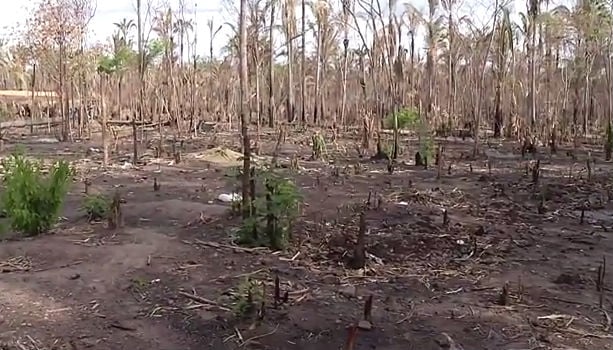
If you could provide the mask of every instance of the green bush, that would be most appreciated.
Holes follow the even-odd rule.
[[[289,179],[284,178],[270,171],[259,174],[259,179],[265,190],[264,193],[256,193],[254,203],[254,211],[249,219],[244,221],[238,233],[239,235],[238,240],[240,244],[269,246],[273,249],[281,249],[285,248],[290,238],[291,232],[291,227],[294,220],[298,215],[300,211],[300,203],[302,199],[294,182]]]
[[[392,157],[394,145],[393,142],[382,142],[381,146],[381,150],[387,159],[391,158]]]
[[[93,195],[90,195],[86,197],[83,204],[82,209],[86,214],[89,221],[96,221],[101,220],[107,218],[110,206],[110,200],[105,196],[101,194],[97,194]]]
[[[405,108],[396,112],[397,119],[398,123],[398,129],[410,129],[418,125],[420,121],[420,117],[418,113],[412,109]],[[384,121],[384,125],[386,129],[393,129],[394,125],[394,114],[389,114]]]
[[[433,164],[434,151],[435,147],[432,137],[428,134],[422,131],[420,139],[420,149],[419,151],[423,161],[430,165]]]
[[[5,170],[4,179],[5,190],[2,194],[2,207],[8,218],[13,229],[29,235],[36,235],[47,231],[56,223],[72,177],[72,170],[68,163],[64,161],[55,162],[47,175],[43,175],[41,162],[28,160],[23,155],[14,154],[1,162]]]
[[[406,108],[400,110],[396,113],[398,121],[398,129],[413,129],[417,134],[419,138],[419,151],[423,161],[431,164],[434,152],[434,144],[431,133],[428,128],[427,124],[422,120],[416,111]],[[384,120],[385,127],[391,129],[394,125],[394,117],[392,113]],[[393,145],[389,145],[383,150],[388,156],[391,156],[393,149]]]
[[[246,280],[241,281],[234,296],[234,301],[232,305],[232,310],[236,317],[242,318],[250,315],[261,305],[264,300],[264,285],[262,282],[248,278],[244,279]]]

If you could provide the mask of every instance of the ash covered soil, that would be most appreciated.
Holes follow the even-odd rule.
[[[80,172],[67,198],[61,223],[51,233],[34,238],[8,238],[0,244],[0,340],[9,349],[341,349],[355,331],[355,349],[469,349],[613,349],[610,315],[613,311],[613,216],[611,167],[597,146],[584,145],[570,157],[564,149],[553,155],[539,148],[540,172],[537,184],[532,181],[533,155],[522,158],[516,144],[510,142],[488,147],[478,158],[470,158],[472,143],[446,140],[443,166],[426,169],[411,164],[418,143],[405,141],[406,149],[391,175],[385,163],[357,157],[348,138],[328,147],[329,161],[311,161],[307,136],[282,145],[279,160],[286,165],[293,156],[298,160],[298,170],[279,169],[295,180],[304,198],[301,215],[294,226],[291,245],[283,252],[235,246],[231,233],[241,222],[230,214],[230,206],[217,200],[218,195],[234,190],[227,164],[209,161],[202,154],[212,140],[203,138],[186,141],[182,162],[175,165],[171,158],[155,159],[144,149],[142,164],[133,165],[121,152],[113,156],[114,167],[100,169],[101,153],[86,151],[95,144],[27,144],[27,154],[41,158],[63,157],[74,161]],[[111,231],[102,223],[88,223],[80,209],[84,196],[83,176],[91,180],[90,190],[108,194],[119,191],[123,199],[123,227]],[[236,317],[233,295],[247,277],[263,286],[263,307],[250,316]],[[356,271],[345,266],[356,245],[361,211],[366,221],[367,268]],[[272,155],[274,135],[262,138],[260,155]],[[286,301],[274,303],[274,285],[276,276]],[[238,136],[228,135],[226,146],[238,150]],[[372,299],[372,314],[364,321],[364,308]],[[589,177],[586,169],[587,151],[593,160]],[[604,283],[598,281],[604,260]],[[153,178],[162,186],[154,192]]]

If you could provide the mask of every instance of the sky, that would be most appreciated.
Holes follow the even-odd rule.
[[[192,19],[196,24],[195,32],[197,36],[197,43],[196,50],[199,55],[208,56],[209,31],[207,25],[207,21],[213,19],[215,28],[226,22],[236,22],[236,15],[229,13],[232,6],[238,6],[238,0],[163,0],[165,4],[169,3],[176,12],[180,9],[180,1],[185,4],[185,19]],[[108,42],[115,29],[113,23],[118,22],[124,18],[136,20],[136,0],[91,0],[97,2],[96,11],[90,23],[91,34],[88,41],[92,43],[99,42]],[[19,1],[13,0],[4,0],[0,14],[0,22],[4,27],[0,28],[0,36],[10,40],[14,28],[18,28],[28,16],[28,12],[38,0],[31,0]],[[461,14],[469,15],[476,23],[488,23],[492,19],[494,0],[458,0]],[[231,29],[225,25],[214,40],[214,54],[219,55],[228,38],[231,34]],[[426,9],[427,0],[398,0],[399,11],[405,3],[409,3],[421,10]],[[524,11],[526,0],[500,0],[508,1],[515,12]],[[159,6],[163,3],[158,0],[154,0],[154,7]],[[341,0],[333,0],[332,3],[338,4]],[[382,5],[388,1],[381,0]],[[144,5],[149,1],[143,0]],[[281,41],[279,37],[277,44]]]

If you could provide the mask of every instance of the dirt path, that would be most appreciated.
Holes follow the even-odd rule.
[[[174,239],[152,229],[135,229],[124,230],[119,236],[101,238],[59,234],[25,243],[17,242],[3,245],[0,254],[4,256],[23,256],[33,265],[33,270],[24,275],[18,273],[4,274],[0,286],[1,293],[0,304],[3,325],[20,328],[16,333],[52,339],[60,333],[64,339],[109,349],[125,348],[127,343],[137,349],[154,348],[177,348],[185,345],[188,340],[169,331],[163,323],[140,320],[138,316],[147,311],[135,290],[140,286],[157,282],[144,275],[139,278],[135,273],[147,272],[152,275],[162,271],[159,254],[181,255],[183,246]],[[152,260],[157,262],[145,269]]]

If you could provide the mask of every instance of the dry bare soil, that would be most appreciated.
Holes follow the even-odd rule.
[[[232,244],[232,230],[240,224],[228,214],[230,207],[216,199],[219,194],[233,190],[227,168],[201,160],[198,156],[213,141],[206,137],[187,141],[182,163],[173,165],[168,158],[157,164],[145,155],[142,164],[130,165],[128,156],[115,155],[115,168],[100,170],[100,153],[86,151],[97,143],[34,144],[29,137],[22,140],[30,156],[72,159],[92,180],[91,190],[111,194],[118,189],[126,202],[123,207],[124,226],[111,232],[103,223],[88,224],[79,208],[85,196],[82,183],[75,182],[65,206],[62,221],[52,233],[34,238],[7,239],[0,244],[0,339],[7,349],[342,349],[351,329],[363,319],[364,304],[372,296],[372,322],[359,325],[354,349],[506,349],[613,349],[611,318],[613,314],[613,215],[611,169],[599,149],[585,144],[570,157],[565,148],[553,156],[539,148],[541,175],[537,185],[525,171],[533,156],[522,158],[515,143],[485,147],[487,154],[470,160],[471,143],[446,140],[445,165],[439,180],[436,167],[426,170],[411,163],[417,144],[405,142],[406,151],[394,174],[387,174],[386,164],[358,158],[350,138],[328,147],[333,163],[309,161],[308,135],[292,140],[282,148],[281,161],[297,154],[300,159],[300,171],[281,170],[294,178],[304,197],[303,214],[295,225],[292,247],[283,252],[239,248]],[[235,316],[232,294],[247,277],[266,285],[264,315]],[[350,270],[344,265],[356,242],[358,213],[370,197],[370,208],[366,211],[368,266],[363,270]],[[274,307],[273,283],[277,275],[288,302]],[[216,135],[231,147],[238,147],[238,135]],[[272,154],[274,136],[262,140],[262,154]],[[588,149],[595,162],[590,180],[585,169]],[[598,275],[604,258],[606,270],[603,286],[598,290]],[[153,192],[153,177],[157,177],[162,189]],[[443,211],[448,211],[448,222],[444,222]]]

